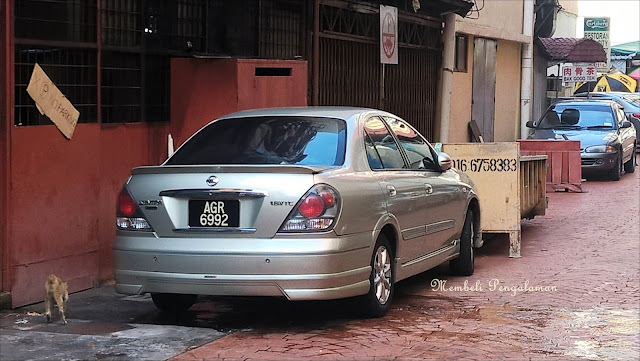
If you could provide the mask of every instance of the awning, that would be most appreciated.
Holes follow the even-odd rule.
[[[580,38],[536,38],[535,43],[543,50],[544,54],[550,61],[571,62],[607,62],[607,56],[601,44],[592,39]]]
[[[617,52],[615,53],[625,54],[636,53],[640,52],[640,41],[633,41],[635,42],[630,42],[616,45],[611,47],[611,52]]]

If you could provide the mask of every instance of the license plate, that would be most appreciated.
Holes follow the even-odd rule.
[[[204,227],[208,228],[227,227],[239,227],[239,200],[189,200],[189,227]]]

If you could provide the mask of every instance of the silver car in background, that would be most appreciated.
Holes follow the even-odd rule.
[[[474,248],[482,245],[479,204],[473,185],[466,175],[452,168],[450,158],[444,153],[439,154],[413,127],[393,114],[371,109],[334,107],[262,109],[231,114],[209,123],[191,137],[163,165],[135,168],[118,196],[116,238],[113,245],[114,271],[117,292],[127,294],[151,293],[153,301],[160,309],[177,311],[189,308],[199,295],[261,296],[285,297],[289,300],[323,300],[353,297],[366,317],[382,316],[390,306],[396,282],[449,261],[452,271],[459,275],[471,275],[474,270]]]

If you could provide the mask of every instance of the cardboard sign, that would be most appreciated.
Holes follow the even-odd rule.
[[[79,112],[56,86],[36,62],[27,88],[27,92],[35,102],[37,107],[41,114],[46,115],[68,139],[71,139],[79,117]]]

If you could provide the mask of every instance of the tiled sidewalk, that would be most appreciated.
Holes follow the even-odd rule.
[[[368,320],[349,319],[305,322],[303,315],[296,327],[276,327],[263,322],[177,356],[172,360],[343,360],[508,359],[561,359],[628,360],[640,358],[640,171],[636,167],[636,173],[624,175],[620,182],[592,181],[584,183],[585,193],[550,193],[547,215],[523,222],[522,259],[508,259],[508,240],[501,236],[489,240],[477,254],[475,275],[468,277],[449,277],[444,266],[398,284],[396,296],[392,310],[384,318]],[[434,289],[439,280],[446,281],[446,286],[475,286],[469,291]]]

